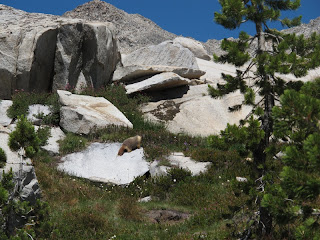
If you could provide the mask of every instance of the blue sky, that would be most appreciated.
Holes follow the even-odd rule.
[[[129,13],[138,13],[150,19],[166,30],[170,32],[188,37],[192,37],[198,40],[205,41],[208,39],[219,39],[238,36],[239,30],[233,31],[226,30],[218,24],[214,23],[213,19],[215,11],[220,11],[221,7],[217,0],[162,0],[158,1],[152,0],[107,0],[105,1]],[[0,0],[0,3],[7,5],[29,12],[38,12],[59,15],[89,1],[83,0]],[[289,16],[303,15],[302,23],[308,23],[310,19],[314,19],[320,16],[320,0],[301,0],[301,5],[300,9],[294,12],[290,12]],[[239,29],[247,31],[250,35],[254,33],[254,27],[247,25]],[[282,27],[277,25],[276,28]]]

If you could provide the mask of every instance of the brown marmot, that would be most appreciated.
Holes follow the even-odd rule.
[[[141,136],[137,135],[133,137],[131,137],[129,138],[124,141],[121,147],[118,152],[118,155],[121,156],[123,155],[125,151],[128,152],[130,152],[135,149],[140,148],[141,144]]]

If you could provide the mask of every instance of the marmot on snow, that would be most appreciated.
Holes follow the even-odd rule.
[[[125,151],[130,152],[135,149],[140,148],[141,144],[141,136],[137,135],[133,137],[131,137],[129,138],[124,141],[121,147],[118,152],[118,155],[122,156]]]

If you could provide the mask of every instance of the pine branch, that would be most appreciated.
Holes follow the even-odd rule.
[[[263,97],[258,103],[253,106],[253,108],[249,114],[247,114],[247,116],[243,119],[243,123],[246,122],[251,115],[254,114],[255,108],[261,104],[262,101],[263,103],[264,99]],[[242,122],[241,124],[240,122],[239,126],[243,126]]]

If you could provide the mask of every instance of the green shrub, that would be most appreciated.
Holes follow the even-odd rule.
[[[192,174],[190,170],[188,170],[180,168],[171,168],[168,172],[168,173],[171,177],[173,181],[178,182],[184,181],[189,178],[190,178]]]
[[[59,142],[60,148],[60,152],[64,154],[71,153],[77,151],[79,151],[85,148],[87,143],[87,139],[83,137],[76,135],[72,133],[67,133],[66,137],[64,139]]]
[[[166,199],[169,191],[173,185],[174,182],[173,181],[171,177],[172,176],[161,176],[153,179],[153,184],[150,189],[151,195],[156,197],[162,200]]]
[[[41,127],[37,130],[37,134],[40,140],[40,146],[42,146],[46,145],[49,137],[51,136],[50,129],[47,125],[46,127]]]
[[[40,116],[43,120],[45,124],[54,125],[59,125],[60,115],[60,105],[57,94],[42,93],[26,92],[20,91],[13,95],[12,98],[13,103],[6,112],[10,118],[16,118],[22,115],[27,115],[29,106],[35,104],[39,104],[46,105],[50,106],[51,114],[44,116]]]
[[[208,147],[217,149],[222,150],[227,150],[228,148],[227,144],[224,141],[220,136],[216,135],[211,135],[207,137],[207,141]]]
[[[8,144],[11,149],[15,151],[20,150],[18,149],[23,148],[27,157],[33,157],[39,150],[39,149],[41,142],[33,126],[27,119],[27,118],[22,115],[18,118],[18,120],[17,125],[15,131],[11,132],[9,136],[9,144]]]
[[[104,237],[111,231],[112,227],[107,217],[108,213],[108,209],[104,205],[99,202],[94,202],[89,205],[85,206],[78,206],[78,205],[66,208],[61,214],[61,217],[56,221],[60,221],[55,225],[58,225],[59,232],[59,237],[54,239],[109,239]]]
[[[210,195],[212,190],[210,185],[208,184],[202,184],[195,181],[190,181],[187,183],[183,182],[174,187],[170,195],[170,199],[175,203],[179,205],[186,206],[191,206],[197,208],[202,207],[207,205],[210,200],[209,195]]]
[[[0,148],[0,168],[4,167],[4,166],[6,162],[7,158],[6,154],[2,148]]]

